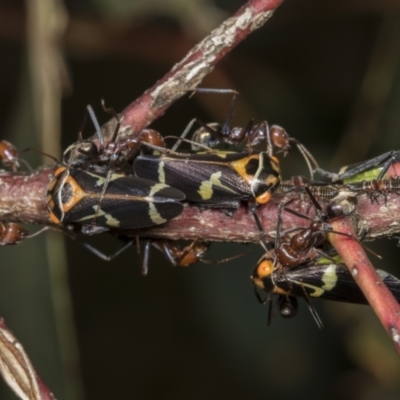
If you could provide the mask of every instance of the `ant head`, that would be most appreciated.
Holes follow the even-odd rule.
[[[274,147],[278,149],[280,151],[284,152],[285,156],[290,150],[290,143],[291,139],[288,134],[286,130],[282,127],[277,125],[273,125],[270,129],[270,133],[271,141]]]
[[[270,141],[272,145],[276,148],[286,156],[290,152],[291,148],[291,143],[294,143],[303,157],[308,167],[310,174],[312,180],[313,178],[313,167],[318,169],[319,168],[318,164],[312,154],[308,151],[306,147],[300,143],[297,139],[290,137],[286,130],[282,127],[278,125],[273,125],[269,130]]]
[[[18,170],[20,166],[18,159],[18,152],[15,146],[11,144],[11,143],[5,140],[1,140],[3,141],[0,141],[0,157],[3,163],[6,167],[11,167],[16,170]]]

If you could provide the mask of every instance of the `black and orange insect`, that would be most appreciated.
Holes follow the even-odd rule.
[[[106,228],[134,229],[154,226],[164,223],[180,214],[183,209],[184,194],[178,190],[165,184],[125,175],[112,173],[107,182],[107,174],[96,174],[79,169],[62,166],[55,171],[54,176],[48,187],[47,194],[47,201],[51,221],[57,224],[62,223],[66,224],[74,223],[91,225],[95,227]]]

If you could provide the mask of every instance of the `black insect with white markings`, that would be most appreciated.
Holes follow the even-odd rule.
[[[346,192],[340,192],[328,205],[324,214],[320,205],[316,200],[309,188],[306,185],[305,189],[316,209],[316,216],[312,219],[307,216],[287,207],[290,202],[284,203],[279,206],[277,232],[274,250],[266,253],[259,262],[252,276],[253,281],[257,287],[269,292],[270,309],[267,323],[271,324],[274,313],[272,301],[274,293],[284,297],[279,297],[276,307],[280,307],[281,313],[286,317],[293,317],[297,312],[297,306],[291,297],[296,294],[285,292],[281,293],[275,286],[276,277],[281,276],[283,280],[294,269],[309,262],[317,256],[324,252],[316,247],[322,245],[326,238],[326,233],[332,233],[347,236],[345,233],[334,231],[328,221],[350,215],[355,211],[357,200],[355,196]],[[282,218],[282,209],[301,218],[310,220],[310,226],[303,228],[296,228],[281,232]],[[307,301],[310,311],[319,327],[323,326],[322,322],[310,302],[307,291],[303,291],[303,296]],[[263,281],[264,276],[272,283],[267,287]],[[290,307],[281,306],[283,304],[289,305]]]
[[[278,295],[284,297],[302,297],[307,299],[307,297],[342,302],[358,304],[368,304],[367,300],[347,268],[343,263],[339,256],[336,256],[328,258],[321,256],[292,268],[285,268],[282,274],[282,270],[274,266],[274,255],[270,253],[270,258],[266,258],[257,265],[253,272],[252,279],[257,288],[266,292],[269,296]],[[378,274],[396,299],[400,304],[400,280],[385,271],[377,270]]]
[[[184,192],[188,201],[200,203],[214,204],[218,208],[229,207],[238,208],[238,201],[254,200],[258,205],[268,202],[273,192],[278,186],[280,182],[280,172],[277,160],[268,156],[265,152],[253,154],[246,152],[203,152],[205,153],[185,154],[181,153],[163,154],[159,156],[149,155],[141,155],[136,158],[134,164],[135,173],[140,177],[153,180],[170,185]]]
[[[61,166],[55,171],[53,180],[49,184],[47,192],[47,203],[49,208],[51,221],[57,224],[62,223],[75,223],[91,225],[95,227],[110,228],[132,229],[155,226],[164,223],[180,214],[183,209],[184,194],[178,190],[165,184],[135,177],[112,173],[107,181],[108,176],[88,172],[78,169]]]
[[[158,149],[165,153],[158,156],[154,155],[138,155],[134,162],[134,170],[139,177],[164,183],[178,189],[184,193],[187,201],[199,204],[205,208],[216,208],[224,210],[237,209],[242,201],[246,202],[254,216],[260,235],[263,236],[263,228],[256,212],[256,205],[265,204],[271,199],[273,193],[279,185],[281,180],[279,165],[278,161],[264,152],[254,154],[247,152],[225,152],[219,151],[189,154],[171,152],[167,154],[164,149]]]

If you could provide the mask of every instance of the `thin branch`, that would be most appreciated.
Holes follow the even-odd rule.
[[[219,210],[202,210],[198,207],[188,205],[180,215],[164,225],[132,233],[143,237],[164,238],[173,240],[182,239],[192,240],[200,238],[206,241],[257,242],[261,239],[252,214],[246,205],[242,205],[235,213],[233,218],[226,215]],[[45,167],[37,171],[32,175],[9,173],[0,174],[0,220],[7,221],[43,224],[50,224],[49,215],[46,199],[46,192],[48,184],[52,178],[54,167]],[[382,196],[372,203],[368,195],[358,195],[358,204],[356,208],[357,222],[357,229],[365,234],[365,239],[370,240],[380,237],[386,237],[400,234],[400,194],[392,193],[386,199]],[[301,213],[313,216],[313,209],[310,210],[310,201],[306,196],[302,197],[295,193],[281,194],[277,191],[270,202],[258,208],[258,213],[268,239],[273,243],[276,230],[277,206],[280,202],[285,202],[294,197],[299,200],[290,205]],[[295,227],[308,227],[308,221],[288,214],[284,219],[283,230]]]
[[[400,353],[400,306],[392,294],[383,282],[370,262],[361,245],[357,240],[341,235],[329,234],[328,237],[334,247],[343,260],[373,309],[391,338],[398,352]],[[343,217],[342,219],[331,222],[332,227],[334,230],[354,235],[353,227],[349,219]]]
[[[49,224],[48,209],[46,199],[46,195],[47,187],[53,176],[54,167],[48,167],[39,169],[32,174],[4,172],[0,174],[0,219],[7,221],[22,222],[40,224]]]
[[[235,15],[225,21],[198,44],[177,64],[161,79],[140,97],[123,110],[120,116],[122,121],[119,135],[119,139],[123,139],[128,135],[139,132],[164,113],[171,104],[184,95],[186,91],[197,87],[206,75],[210,73],[219,61],[251,33],[265,24],[273,14],[275,10],[284,0],[251,0],[239,9]],[[106,140],[112,137],[116,123],[114,118],[102,127],[102,132]],[[98,139],[93,137],[94,142]]]

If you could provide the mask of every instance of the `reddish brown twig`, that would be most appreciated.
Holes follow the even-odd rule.
[[[25,222],[30,223],[45,224],[49,223],[48,210],[46,200],[46,193],[48,184],[53,177],[54,167],[42,168],[29,175],[21,173],[10,173],[4,172],[0,174],[0,218],[4,221]]]
[[[151,229],[138,231],[139,235],[147,237],[173,239],[199,239],[213,241],[246,242],[259,242],[260,236],[252,214],[244,204],[235,213],[233,218],[218,210],[209,210],[203,211],[199,208],[194,206],[187,206],[182,214],[165,224]],[[31,175],[8,173],[0,174],[0,220],[5,221],[38,223],[39,224],[50,224],[49,215],[46,199],[46,189],[55,167],[45,167]],[[366,239],[391,236],[400,233],[400,195],[393,193],[387,199],[386,204],[383,196],[372,203],[367,195],[359,196],[356,212],[358,216],[359,228],[366,232]],[[267,237],[272,241],[276,230],[277,210],[277,203],[287,201],[297,194],[291,193],[284,195],[275,192],[271,201],[257,210]],[[295,227],[304,227],[308,225],[308,221],[288,214],[284,219],[283,230]],[[299,212],[306,213],[309,208],[309,199],[304,196],[304,200],[292,203],[290,208],[296,208]],[[314,210],[310,209],[311,218]]]
[[[123,139],[127,135],[139,132],[164,113],[170,105],[185,94],[187,90],[196,88],[207,74],[211,72],[216,64],[228,53],[251,33],[262,26],[273,14],[275,10],[284,0],[250,0],[237,11],[235,15],[225,21],[198,44],[169,72],[141,96],[122,111],[120,115],[122,121],[119,135],[119,139]],[[117,122],[113,119],[102,127],[102,133],[106,139],[111,137]]]
[[[400,353],[400,306],[382,280],[379,276],[366,255],[364,250],[359,242],[352,238],[340,235],[330,234],[329,239],[334,247],[345,263],[357,283],[393,341],[398,352]],[[348,218],[342,218],[331,223],[333,229],[348,234],[354,235],[354,229]]]

